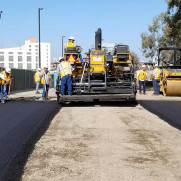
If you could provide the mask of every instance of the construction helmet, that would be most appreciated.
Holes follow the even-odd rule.
[[[155,64],[155,67],[158,67],[158,64]]]
[[[74,40],[75,41],[74,37],[70,36],[72,37],[69,37],[69,40]]]
[[[142,64],[142,68],[145,68],[147,66],[143,65]]]
[[[9,68],[5,68],[5,70],[7,73],[11,73],[11,69]]]
[[[38,68],[38,71],[41,71],[41,68]]]
[[[59,57],[59,62],[63,61],[65,59],[63,57]]]

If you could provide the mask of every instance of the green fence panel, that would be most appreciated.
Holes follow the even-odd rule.
[[[16,69],[12,69],[12,76],[13,78],[11,84],[11,91],[16,91],[20,90],[31,89],[35,88],[34,77],[35,71],[30,70]],[[2,70],[4,69],[0,68],[0,72],[4,71]]]

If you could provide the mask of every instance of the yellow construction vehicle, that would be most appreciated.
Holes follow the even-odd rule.
[[[181,96],[181,48],[167,47],[165,48],[159,48],[158,53],[158,63],[160,70],[161,68],[160,83],[160,92],[162,92],[164,96]]]
[[[78,76],[80,77],[82,74],[83,69],[80,55],[81,51],[82,50],[80,46],[77,45],[76,47],[66,47],[64,50],[63,58],[67,61],[69,61],[74,68],[73,74],[73,78],[74,77],[76,78]]]
[[[113,76],[114,75],[123,75],[123,72],[127,71],[129,72],[133,63],[133,56],[131,52],[129,51],[129,47],[126,45],[118,44],[120,45],[116,45],[114,49],[113,64],[113,69],[111,71]]]
[[[136,85],[134,77],[133,64],[133,60],[132,55],[129,50],[129,47],[125,45],[119,45],[115,46],[114,51],[114,56],[108,56],[104,50],[102,50],[102,31],[99,27],[95,34],[95,50],[89,50],[89,55],[83,63],[79,61],[74,61],[72,57],[76,60],[79,55],[72,50],[64,53],[64,58],[68,61],[72,62],[75,67],[72,84],[73,94],[70,96],[60,96],[60,85],[57,86],[57,99],[59,103],[66,102],[75,102],[82,101],[86,102],[99,101],[118,101],[127,100],[125,101],[131,100],[129,101],[135,100],[136,96]]]

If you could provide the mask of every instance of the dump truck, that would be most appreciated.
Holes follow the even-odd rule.
[[[161,70],[160,81],[160,92],[162,92],[164,96],[181,96],[181,48],[171,47],[164,47],[158,49],[158,65]]]
[[[95,33],[95,50],[89,50],[88,58],[84,59],[84,62],[81,62],[79,58],[80,49],[78,50],[74,47],[68,48],[64,54],[64,58],[71,63],[74,68],[72,75],[72,85],[73,93],[71,96],[65,95],[64,96],[60,95],[60,80],[57,81],[57,87],[56,92],[57,96],[57,100],[59,103],[72,102],[77,102],[81,101],[85,102],[102,101],[134,101],[136,98],[136,82],[134,77],[134,73],[133,56],[129,49],[130,48],[126,45],[119,44],[114,47],[114,55],[108,58],[104,50],[102,50],[102,30],[99,28]]]

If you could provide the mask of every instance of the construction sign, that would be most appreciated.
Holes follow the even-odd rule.
[[[73,55],[70,55],[67,60],[67,61],[71,62],[75,62],[76,61]]]

